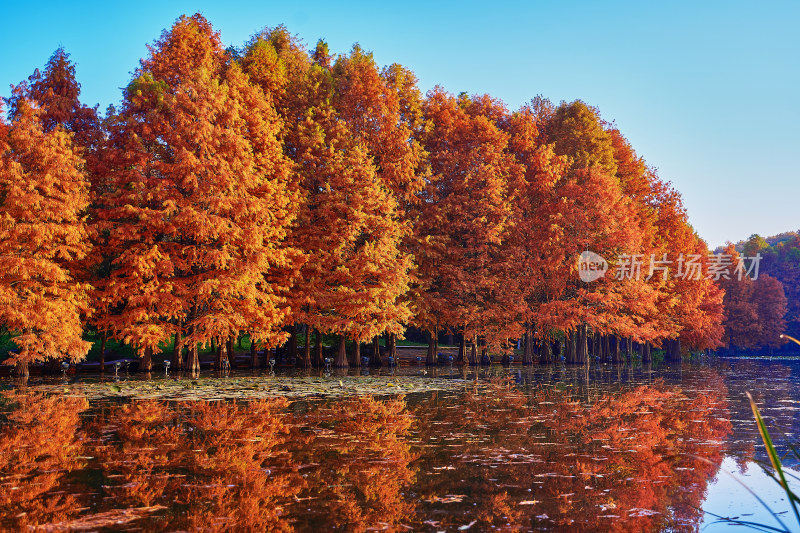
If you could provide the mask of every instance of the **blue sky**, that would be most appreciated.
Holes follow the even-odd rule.
[[[120,92],[151,42],[182,13],[203,12],[228,44],[240,44],[261,28],[283,23],[310,45],[325,37],[333,52],[347,52],[355,41],[373,52],[379,64],[398,62],[414,70],[424,91],[439,83],[451,92],[488,93],[503,100],[512,110],[540,93],[554,101],[581,99],[600,108],[604,118],[615,122],[639,153],[682,193],[692,224],[711,247],[757,234],[770,235],[800,228],[800,164],[796,161],[800,151],[800,3],[786,2],[463,2],[283,2],[234,0],[226,2],[68,2],[6,3],[0,19],[0,96],[47,61],[54,49],[62,44],[75,60],[85,102],[103,108],[120,100]]]

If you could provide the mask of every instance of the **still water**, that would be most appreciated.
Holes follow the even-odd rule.
[[[781,527],[747,490],[754,490],[789,529],[798,526],[779,488],[757,464],[766,460],[744,391],[752,391],[782,452],[800,440],[797,412],[800,400],[800,360],[712,360],[675,367],[620,366],[447,369],[402,368],[385,379],[423,384],[401,395],[387,382],[387,394],[360,396],[202,400],[103,398],[83,393],[76,380],[31,380],[23,390],[3,381],[0,393],[0,529],[10,531],[637,531],[722,531],[731,527],[716,521],[715,514]],[[423,391],[425,380],[453,380],[450,388]],[[320,373],[319,381],[345,387],[342,379],[362,379]]]

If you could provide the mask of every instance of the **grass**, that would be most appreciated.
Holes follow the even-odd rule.
[[[774,471],[771,476],[774,480],[778,481],[788,498],[799,528],[800,526],[800,513],[798,506],[800,499],[789,487],[780,457],[775,448],[766,426],[762,418],[755,402],[748,391],[747,395],[758,426],[760,435],[764,444]]]

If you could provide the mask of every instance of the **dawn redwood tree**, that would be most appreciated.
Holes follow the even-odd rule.
[[[417,78],[411,71],[398,64],[393,64],[380,71],[371,54],[354,45],[350,53],[337,58],[331,70],[335,87],[333,93],[334,105],[354,136],[365,146],[376,167],[376,177],[390,192],[396,201],[395,222],[400,225],[402,232],[401,250],[412,255],[417,245],[413,235],[415,206],[428,174],[427,155],[418,139],[423,127],[422,96],[417,86]],[[391,331],[387,344],[391,353],[396,342],[396,332]],[[403,297],[395,304],[408,310],[410,303],[409,298]]]
[[[573,168],[595,168],[609,175],[617,175],[618,165],[615,159],[614,146],[611,135],[606,129],[597,109],[586,104],[579,100],[569,103],[563,103],[547,116],[546,122],[543,126],[547,141],[554,144],[554,149],[558,155],[566,155],[570,158]]]
[[[75,266],[91,250],[84,219],[89,199],[88,181],[83,171],[83,162],[68,133],[59,127],[46,131],[39,118],[40,111],[32,102],[19,97],[14,103],[14,117],[10,125],[0,122],[0,322],[13,335],[18,351],[10,353],[9,362],[17,365],[19,374],[27,376],[29,362],[65,358],[73,362],[81,360],[89,350],[90,344],[82,339],[82,315],[88,312],[88,286],[77,281],[72,272]]]
[[[506,251],[514,264],[514,276],[519,280],[520,298],[524,304],[521,315],[517,319],[525,329],[522,363],[533,364],[533,339],[536,328],[536,319],[540,304],[558,297],[561,292],[565,278],[553,267],[557,266],[545,252],[551,239],[557,236],[560,227],[548,223],[559,211],[561,205],[553,200],[554,188],[567,169],[566,157],[556,156],[552,144],[543,143],[538,119],[533,105],[525,105],[502,122],[502,127],[509,135],[509,150],[525,170],[518,179],[510,183],[515,201],[512,205],[515,223],[512,229]]]
[[[331,70],[334,84],[333,101],[340,116],[347,122],[349,129],[367,149],[375,164],[378,178],[391,192],[403,208],[416,202],[418,194],[424,186],[424,151],[416,135],[422,126],[422,99],[413,73],[399,65],[394,64],[380,71],[371,54],[355,45],[349,55],[338,57]],[[404,210],[397,215],[402,216],[407,214]]]
[[[90,184],[90,201],[87,222],[93,250],[72,271],[76,278],[97,288],[103,284],[108,271],[108,265],[113,253],[106,245],[104,233],[96,231],[95,211],[99,201],[108,190],[107,175],[102,168],[102,156],[104,139],[102,125],[96,109],[82,104],[80,100],[81,87],[76,79],[74,63],[63,48],[58,48],[49,59],[43,71],[36,69],[30,77],[17,86],[9,101],[11,117],[15,116],[18,103],[22,101],[33,101],[39,110],[39,118],[45,133],[60,128],[70,134],[76,149],[84,161],[83,169]],[[96,319],[106,313],[96,300],[99,292],[90,290],[92,313],[88,321],[96,324]],[[104,351],[107,335],[104,331],[101,336],[100,353],[101,372],[104,368]]]
[[[724,292],[717,283],[703,275],[700,279],[678,278],[669,287],[677,299],[675,307],[665,311],[675,319],[680,329],[679,336],[673,341],[678,343],[676,348],[679,352],[682,346],[691,351],[713,349],[719,348],[723,343],[724,327],[723,329],[724,309],[723,302]],[[700,257],[702,273],[708,273],[708,248],[705,242],[693,233],[694,242],[684,249],[678,249],[677,253],[683,254],[685,258],[692,255]]]
[[[298,42],[282,28],[264,31],[252,41],[242,61],[243,66],[255,82],[277,95],[276,105],[284,121],[284,152],[295,164],[294,185],[302,197],[297,221],[289,237],[294,246],[306,254],[299,281],[291,296],[294,319],[318,331],[340,335],[340,348],[334,365],[349,366],[343,345],[346,336],[360,343],[382,332],[400,333],[410,314],[407,304],[400,300],[408,288],[411,257],[399,247],[406,230],[398,212],[398,203],[387,184],[378,177],[374,160],[363,140],[356,135],[334,106],[335,85],[324,43],[319,43],[312,59]],[[306,350],[300,365],[310,366],[310,352]]]
[[[49,59],[43,71],[36,69],[30,77],[19,85],[9,99],[9,114],[12,119],[16,116],[19,103],[24,100],[34,102],[40,109],[39,118],[43,131],[48,132],[60,127],[73,135],[73,140],[90,167],[91,158],[95,156],[94,151],[101,138],[97,109],[86,106],[80,102],[80,84],[76,81],[74,64],[63,47],[59,47]]]
[[[283,275],[295,256],[285,241],[297,205],[288,184],[290,168],[282,153],[279,137],[281,125],[269,99],[226,54],[218,36],[202,16],[182,17],[154,45],[125,92],[121,112],[111,131],[109,155],[115,187],[100,214],[110,232],[109,244],[119,252],[103,292],[103,302],[111,311],[102,324],[120,339],[135,346],[143,357],[143,368],[148,368],[152,351],[175,335],[189,346],[191,370],[198,369],[197,345],[215,339],[220,346],[243,330],[250,333],[252,340],[274,345],[286,337],[281,330],[286,314],[284,295],[290,282]]]
[[[756,307],[761,330],[757,344],[772,349],[779,347],[784,342],[779,336],[784,333],[786,327],[787,299],[784,292],[783,285],[775,278],[767,274],[761,274],[753,283],[753,301]]]
[[[683,345],[690,350],[714,349],[722,345],[723,292],[717,284],[708,277],[709,251],[707,246],[690,225],[679,193],[663,182],[655,179],[651,187],[650,203],[656,216],[655,226],[658,230],[651,239],[655,244],[656,257],[660,258],[665,254],[670,259],[668,281],[661,284],[662,296],[658,306],[660,319],[665,322],[666,352],[669,359],[680,359],[680,352]],[[692,262],[700,264],[698,271],[693,271]]]
[[[425,116],[430,125],[422,136],[423,144],[430,157],[431,174],[420,203],[417,226],[418,240],[417,256],[420,284],[415,293],[416,325],[433,333],[445,327],[459,332],[474,343],[469,363],[479,363],[474,349],[479,336],[486,336],[489,341],[499,342],[507,336],[507,316],[505,304],[510,304],[505,284],[512,284],[515,279],[509,277],[503,246],[512,224],[508,183],[523,170],[507,150],[509,136],[498,128],[493,118],[470,108],[472,104],[468,97],[456,98],[437,87],[428,93],[424,106]],[[429,351],[429,365],[434,354]]]
[[[753,257],[757,252],[762,255],[760,271],[773,277],[781,282],[787,300],[786,333],[795,337],[800,337],[800,236],[795,232],[788,232],[768,239],[770,243],[757,235],[752,236],[744,245],[743,250],[744,256]]]
[[[729,273],[720,277],[717,282],[724,291],[724,319],[723,323],[725,330],[723,340],[726,347],[731,348],[751,349],[757,347],[757,342],[761,335],[762,325],[759,320],[758,308],[753,298],[753,280],[749,277],[743,275],[741,280],[733,272],[733,267],[731,266]],[[740,256],[733,244],[729,244],[724,250],[723,254],[731,259],[731,263],[735,266]]]
[[[632,200],[626,195],[618,177],[611,136],[605,130],[598,111],[577,100],[542,114],[532,109],[545,143],[552,144],[555,153],[567,159],[567,168],[551,186],[542,202],[550,206],[541,224],[549,234],[540,252],[546,289],[545,300],[539,305],[535,317],[542,335],[559,330],[565,331],[569,347],[577,344],[577,356],[571,362],[586,363],[586,342],[590,335],[634,336],[638,340],[650,340],[659,334],[650,322],[642,319],[643,315],[655,316],[656,292],[640,280],[631,277],[615,280],[613,261],[622,254],[641,254],[643,239]],[[612,264],[606,276],[589,283],[578,280],[577,257],[586,250],[596,252]],[[632,302],[636,305],[635,313],[630,312]],[[539,109],[549,109],[549,105],[539,105]]]
[[[630,200],[641,241],[639,251],[642,255],[645,272],[651,260],[665,262],[654,266],[667,269],[666,272],[655,269],[644,287],[654,299],[649,313],[642,313],[643,307],[639,298],[628,299],[627,314],[651,326],[655,336],[649,339],[662,344],[666,351],[668,359],[680,359],[682,348],[693,350],[712,349],[720,346],[722,335],[722,292],[715,282],[707,278],[708,264],[708,248],[690,225],[680,194],[659,178],[655,170],[647,166],[617,129],[611,128],[606,130],[610,137],[617,169],[616,174],[623,192]]]

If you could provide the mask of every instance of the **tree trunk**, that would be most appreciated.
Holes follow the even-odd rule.
[[[359,340],[354,340],[354,346],[350,361],[350,367],[361,368],[361,344]]]
[[[681,355],[680,338],[675,339],[669,339],[665,340],[665,359],[670,362],[681,362]]]
[[[578,329],[579,334],[578,337],[578,343],[576,351],[577,356],[576,364],[589,364],[588,349],[588,326],[585,324],[581,324]]]
[[[222,365],[223,355],[222,348],[225,342],[217,343],[216,348],[212,338],[212,350],[215,354],[215,363],[214,368],[217,370],[222,370]]]
[[[188,370],[190,370],[193,375],[196,375],[200,370],[198,350],[198,346],[196,342],[192,342],[189,346],[188,358],[187,365]]]
[[[620,349],[620,345],[621,341],[620,338],[615,335],[611,339],[611,354],[613,363],[620,363],[622,360]]]
[[[477,335],[473,335],[470,352],[469,361],[469,366],[477,366],[479,363],[477,353]]]
[[[317,368],[324,368],[323,353],[323,340],[321,331],[315,329],[315,344],[314,357],[312,361],[312,366],[315,366]]]
[[[140,363],[140,371],[148,372],[152,372],[152,365],[153,347],[146,347],[144,353]]]
[[[464,365],[466,363],[465,359],[466,355],[466,343],[464,334],[462,333],[460,337],[459,348],[456,362],[460,365]]]
[[[334,367],[339,368],[348,368],[348,362],[346,348],[346,336],[344,334],[340,335],[338,350],[334,362]]]
[[[17,376],[21,378],[27,378],[29,375],[29,364],[27,360],[19,360],[16,364],[15,371]]]
[[[104,373],[105,369],[105,348],[107,341],[108,335],[107,331],[103,331],[101,336],[100,353],[100,373]]]
[[[296,361],[298,356],[297,343],[297,324],[293,324],[290,329],[290,334],[288,350],[288,355],[290,360]]]
[[[380,347],[379,336],[374,336],[372,342],[372,350],[369,362],[370,367],[379,367],[382,365],[380,353]],[[388,345],[388,339],[387,342]]]
[[[572,362],[574,364],[580,364],[582,360],[583,355],[582,350],[582,327],[580,324],[574,331],[573,333],[575,341],[575,349],[574,356]]]
[[[232,335],[228,337],[228,341],[226,344],[225,351],[227,352],[229,368],[233,368],[236,363],[236,352],[233,348],[236,344],[235,337],[236,336]]]
[[[226,361],[230,364],[228,349],[228,342],[221,339],[219,343],[219,356],[220,368],[224,368],[224,365]],[[230,366],[227,367],[230,369]]]
[[[641,356],[642,362],[652,362],[651,353],[651,349],[650,342],[648,341],[641,345]]]
[[[397,363],[397,337],[395,333],[391,333],[389,336],[389,346],[388,355],[393,358],[396,365]]]
[[[180,370],[183,366],[182,355],[182,346],[183,342],[182,335],[183,323],[181,319],[179,319],[177,324],[177,328],[174,337],[174,342],[172,362],[173,367],[176,372]]]
[[[310,326],[306,325],[305,338],[305,343],[302,358],[297,359],[297,366],[303,368],[307,369],[311,367],[311,357],[310,334]]]
[[[541,341],[540,361],[545,364],[554,362],[552,357],[551,348],[549,340],[544,337]]]
[[[526,330],[524,337],[524,341],[522,361],[522,365],[529,365],[533,364],[533,350],[532,327],[528,326],[527,325]]]
[[[253,338],[251,334],[250,341],[250,368],[258,368],[259,364],[258,359],[258,347],[257,342]]]
[[[429,331],[428,334],[428,344],[426,361],[426,365],[435,365],[437,362],[437,354],[435,353],[434,338],[434,334]]]

